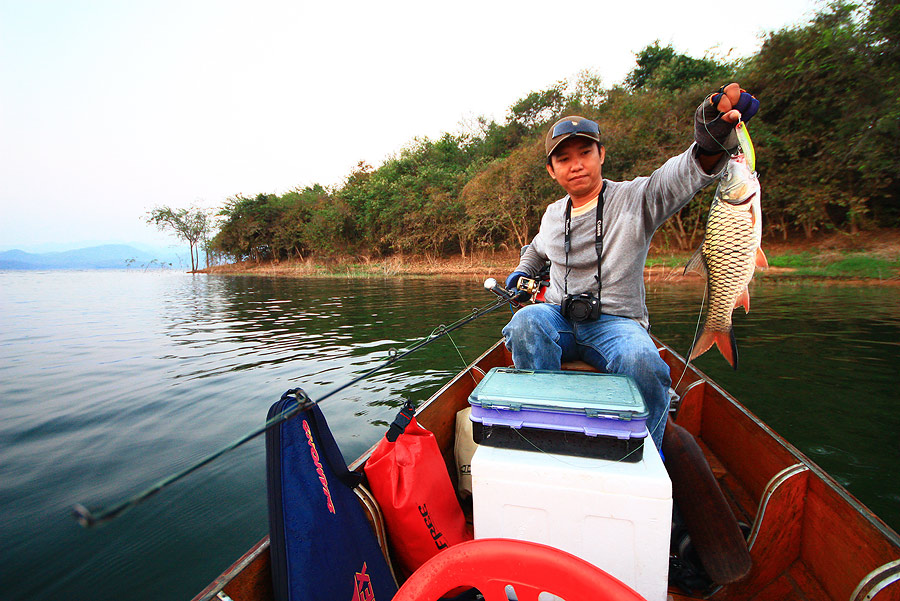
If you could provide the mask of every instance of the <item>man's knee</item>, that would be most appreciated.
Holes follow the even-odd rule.
[[[669,386],[670,380],[668,365],[662,359],[655,348],[636,347],[628,349],[617,357],[617,373],[623,373],[631,375],[639,379],[648,378],[658,379],[662,385]]]
[[[542,307],[537,305],[532,305],[517,312],[503,330],[507,348],[511,351],[515,365],[521,369],[559,369],[562,353],[562,349],[559,343],[560,333],[557,329],[552,314]]]
[[[507,340],[521,340],[530,339],[535,337],[546,338],[550,338],[553,331],[545,315],[538,311],[522,309],[515,313],[509,322],[503,329],[503,334]]]

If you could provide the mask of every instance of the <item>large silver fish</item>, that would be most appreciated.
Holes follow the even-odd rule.
[[[741,305],[749,313],[749,297],[748,286],[756,267],[769,267],[760,245],[762,232],[760,187],[755,171],[755,156],[746,126],[742,123],[737,126],[742,152],[730,158],[720,181],[710,208],[704,240],[685,268],[685,273],[690,270],[698,271],[707,277],[708,308],[704,325],[693,345],[690,360],[699,357],[715,344],[728,362],[737,370],[738,352],[732,324],[732,311]]]

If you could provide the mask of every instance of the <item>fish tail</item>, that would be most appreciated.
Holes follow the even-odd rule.
[[[715,331],[704,329],[700,334],[694,344],[689,360],[693,360],[703,354],[715,344],[723,356],[736,371],[738,364],[738,352],[733,327],[727,331]]]

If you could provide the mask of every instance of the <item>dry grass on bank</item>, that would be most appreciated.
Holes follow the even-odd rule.
[[[483,277],[504,277],[518,264],[518,251],[471,253],[464,258],[460,256],[442,257],[411,255],[397,255],[380,259],[337,259],[324,262],[315,262],[309,259],[258,263],[250,261],[211,267],[205,273],[290,277],[387,277],[400,275],[407,276],[450,276],[467,275]]]
[[[474,279],[492,277],[502,280],[517,265],[519,254],[517,250],[471,253],[467,256],[437,257],[425,255],[397,255],[380,259],[348,259],[314,262],[309,259],[259,263],[249,261],[212,267],[204,272],[215,274],[252,275],[268,277],[349,277],[436,276],[468,276]],[[836,265],[850,257],[861,257],[873,261],[878,261],[887,267],[877,270],[878,276],[860,276],[861,271],[842,273],[838,272],[836,277],[879,280],[885,283],[900,282],[900,271],[896,267],[900,261],[900,230],[876,230],[853,235],[834,233],[809,241],[797,240],[787,242],[766,240],[763,245],[772,267],[764,272],[765,278],[794,277],[833,277],[820,268]],[[691,255],[691,251],[677,251],[652,247],[645,272],[647,280],[672,282],[696,280],[699,276],[682,274],[682,268]]]

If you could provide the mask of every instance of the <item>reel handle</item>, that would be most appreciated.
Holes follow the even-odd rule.
[[[512,294],[508,291],[500,286],[495,278],[489,277],[484,282],[485,289],[493,293],[502,299],[513,300],[515,295]]]
[[[500,286],[494,277],[489,277],[484,282],[485,289],[493,293],[502,299],[506,300],[520,307],[522,301],[526,300],[525,294],[530,298],[537,286],[537,281],[530,279],[521,277],[517,286],[517,292],[512,292]]]

